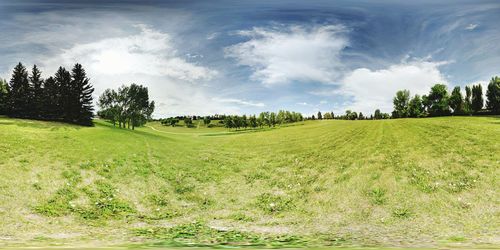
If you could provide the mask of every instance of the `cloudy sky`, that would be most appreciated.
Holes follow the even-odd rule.
[[[60,65],[70,68],[76,61],[84,65],[96,90],[96,98],[105,88],[115,88],[123,84],[138,83],[149,87],[151,96],[157,103],[156,117],[184,114],[249,114],[269,110],[288,109],[310,115],[320,110],[338,113],[350,109],[368,114],[379,108],[386,113],[392,111],[392,98],[398,89],[408,89],[414,94],[425,94],[434,83],[444,83],[450,87],[488,81],[493,75],[500,75],[500,1],[282,1],[276,0],[222,1],[96,1],[46,1],[0,0],[0,77],[9,79],[13,67],[19,60],[30,67],[35,64],[41,68],[45,77],[51,76]]]

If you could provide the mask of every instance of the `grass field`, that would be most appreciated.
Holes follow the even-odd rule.
[[[77,244],[88,245],[150,244],[174,246],[193,245],[315,246],[422,246],[429,247],[447,245],[500,247],[500,117],[444,117],[440,118],[364,121],[311,121],[286,127],[256,131],[230,132],[222,128],[172,128],[153,123],[134,131],[115,128],[103,121],[96,121],[96,126],[91,128],[48,122],[0,118],[0,246]]]

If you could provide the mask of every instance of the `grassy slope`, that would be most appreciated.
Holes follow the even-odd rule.
[[[18,242],[83,242],[90,239],[99,239],[108,244],[144,239],[136,234],[150,238],[168,238],[172,232],[163,232],[161,228],[179,225],[181,229],[198,220],[205,234],[211,228],[228,228],[258,235],[296,235],[355,244],[399,245],[414,244],[432,245],[444,241],[458,241],[499,244],[499,213],[500,119],[496,117],[450,117],[444,118],[371,121],[314,121],[301,125],[250,133],[225,134],[209,136],[194,133],[178,134],[155,131],[146,126],[135,131],[115,129],[100,121],[93,129],[53,123],[0,118],[0,198],[0,238],[7,244]]]

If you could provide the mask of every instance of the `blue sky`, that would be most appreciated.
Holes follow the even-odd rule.
[[[157,102],[156,117],[184,114],[202,115],[215,113],[248,114],[262,111],[284,109],[299,111],[309,115],[318,111],[342,113],[347,109],[371,113],[377,108],[389,113],[392,109],[392,98],[398,89],[408,89],[414,94],[425,94],[434,83],[444,83],[451,87],[487,81],[494,75],[500,75],[500,1],[406,1],[79,1],[12,1],[0,0],[0,55],[0,76],[9,80],[11,70],[19,60],[31,67],[34,63],[42,68],[45,78],[53,74],[59,65],[69,67],[78,61],[84,65],[96,90],[96,97],[105,89],[135,82],[149,87],[151,97]]]

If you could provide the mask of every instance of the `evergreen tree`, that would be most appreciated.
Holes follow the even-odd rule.
[[[59,107],[59,111],[60,113],[58,118],[60,118],[67,122],[71,122],[74,117],[73,113],[75,108],[72,104],[72,100],[76,99],[74,90],[71,85],[71,75],[64,67],[59,67],[54,77],[56,84],[59,89],[58,103]]]
[[[472,103],[471,107],[474,113],[476,113],[480,111],[483,107],[484,106],[484,102],[482,94],[482,87],[479,83],[478,85],[473,85],[472,88]]]
[[[59,119],[62,115],[60,104],[60,98],[61,94],[59,86],[53,77],[50,77],[44,81],[43,90],[42,92],[43,108],[41,111],[41,115],[47,119]]]
[[[452,109],[453,109],[453,114],[457,115],[458,114],[463,114],[463,105],[464,101],[460,91],[460,87],[458,86],[456,86],[453,90],[451,95],[449,99],[449,104]]]
[[[500,79],[499,77],[496,77],[492,78],[488,85],[486,94],[487,98],[487,103],[486,105],[489,110],[494,114],[500,114]]]
[[[14,69],[10,82],[9,90],[10,88],[9,97],[10,101],[9,102],[10,108],[9,112],[11,116],[18,117],[28,117],[30,108],[29,105],[30,96],[29,93],[31,92],[29,84],[28,73],[23,65],[19,62]]]
[[[71,82],[69,90],[71,97],[69,101],[69,110],[71,110],[70,118],[72,121],[82,125],[92,125],[93,109],[94,111],[92,100],[93,102],[92,95],[94,89],[87,78],[86,73],[81,64],[76,63],[73,68],[71,75]]]
[[[8,110],[9,94],[9,86],[5,80],[0,78],[0,115],[4,115],[7,114]]]
[[[319,110],[317,114],[317,119],[319,120],[323,119],[322,116],[321,112]]]
[[[41,118],[43,114],[42,113],[43,108],[44,110],[43,95],[43,91],[42,87],[43,83],[43,79],[41,77],[41,72],[35,64],[32,69],[31,76],[29,77],[31,85],[30,88],[32,91],[29,105],[31,108],[31,117],[36,118]]]

